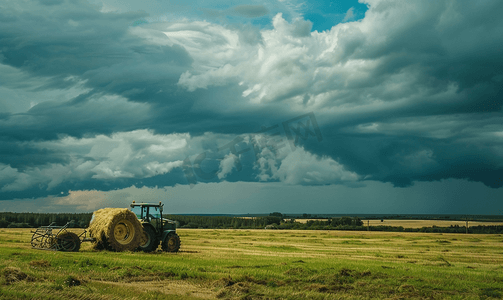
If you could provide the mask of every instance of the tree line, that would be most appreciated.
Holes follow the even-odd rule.
[[[467,231],[465,226],[460,226],[456,225],[447,227],[437,227],[437,226],[417,228],[405,228],[401,226],[365,226],[362,220],[357,217],[349,217],[331,218],[324,220],[309,220],[303,224],[293,219],[279,213],[272,213],[268,216],[252,217],[214,216],[182,215],[166,215],[163,217],[176,221],[179,228],[235,229],[286,229],[309,230],[338,230],[371,231],[414,232],[462,233]],[[64,225],[72,220],[71,227],[87,228],[93,213],[22,213],[0,212],[0,228],[34,228],[42,226],[46,226],[52,223],[59,226]],[[487,234],[503,234],[503,226],[472,226],[468,228],[468,233]]]
[[[284,219],[284,216],[280,216],[276,213],[272,213],[268,216],[258,217],[244,217],[218,216],[194,216],[168,215],[167,217],[178,222],[180,228],[201,228],[216,229],[220,228],[235,229],[313,229],[328,229],[326,228],[334,229],[343,226],[362,226],[363,222],[357,217],[349,217],[333,218],[326,220],[309,220],[305,223],[296,222],[295,219]]]
[[[296,223],[294,219],[286,220],[281,214],[276,213],[272,213],[268,216],[254,217],[210,216],[186,215],[165,215],[163,217],[176,221],[179,227],[184,228],[237,229],[262,229],[267,227],[276,229],[291,228],[308,229],[326,225],[334,227],[341,225],[361,226],[364,223],[358,218],[352,218],[346,217],[329,219],[329,221],[310,220],[305,224]],[[33,228],[42,226],[46,226],[54,222],[56,226],[61,226],[73,220],[72,227],[86,228],[89,224],[92,213],[22,213],[2,212],[0,215],[0,228]]]
[[[34,228],[49,225],[54,222],[58,226],[62,226],[73,219],[72,227],[84,228],[88,226],[92,215],[92,213],[22,213],[0,212],[0,228]]]
[[[177,215],[167,215],[166,218],[176,221],[181,228],[197,228],[220,229],[253,229],[264,228],[269,225],[278,224],[284,222],[282,217],[275,216],[253,217],[241,218],[243,217],[221,216],[199,216]]]

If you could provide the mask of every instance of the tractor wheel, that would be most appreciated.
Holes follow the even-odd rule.
[[[162,244],[162,250],[168,252],[178,252],[180,247],[180,240],[179,236],[175,233],[169,233],[165,239]]]
[[[80,248],[81,242],[77,234],[76,234],[72,232],[65,232],[63,233],[58,235],[57,238],[57,244],[58,250],[68,252],[78,252]]]
[[[154,230],[149,226],[145,226],[144,228],[143,226],[143,234],[140,241],[140,245],[138,249],[139,250],[146,252],[151,252],[156,250],[159,244],[159,241]]]
[[[109,230],[108,239],[107,241],[111,248],[116,251],[132,251],[136,249],[139,245],[143,229],[140,222],[139,222],[134,214],[128,214],[124,216],[115,215],[110,223]]]

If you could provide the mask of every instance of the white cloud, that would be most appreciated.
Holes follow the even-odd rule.
[[[189,134],[156,134],[149,130],[134,130],[136,131],[114,133],[110,136],[102,135],[80,139],[72,137],[65,137],[55,141],[35,142],[28,143],[33,147],[40,149],[62,153],[69,158],[69,162],[65,164],[58,163],[26,168],[22,171],[5,164],[0,165],[0,182],[3,186],[0,191],[20,191],[40,185],[50,191],[64,181],[70,181],[92,179],[100,179],[111,180],[119,178],[146,178],[171,172],[174,168],[181,167],[190,136]]]
[[[101,135],[91,138],[78,139],[71,137],[66,137],[59,141],[54,145],[43,145],[47,147],[53,147],[62,150],[73,150],[84,156],[94,160],[94,167],[86,161],[84,168],[93,173],[92,178],[101,179],[126,178],[144,178],[166,173],[170,172],[173,168],[181,166],[181,159],[184,151],[190,138],[190,134],[171,134],[167,135],[159,134],[155,134],[149,130],[134,130],[136,131],[114,133],[110,136]]]
[[[18,172],[17,169],[12,168],[11,166],[0,163],[0,182],[6,182],[12,178],[14,178],[15,174]]]
[[[375,81],[372,77],[374,70],[380,66],[379,61],[356,58],[349,59],[366,38],[363,32],[366,25],[355,23],[340,24],[325,32],[310,32],[311,23],[299,19],[289,23],[279,14],[273,18],[273,29],[261,31],[261,43],[250,45],[239,40],[239,32],[207,23],[190,24],[191,31],[165,32],[176,43],[186,48],[194,59],[193,70],[185,72],[180,78],[178,83],[190,91],[211,86],[217,86],[235,82],[246,88],[242,96],[248,101],[254,103],[263,103],[275,101],[287,101],[292,109],[302,110],[306,107],[319,108],[326,106],[338,106],[356,101],[369,102],[360,96],[355,87]],[[350,92],[354,95],[349,97],[343,94]],[[335,103],[336,98],[345,99]],[[190,25],[184,23],[182,29]],[[169,26],[174,30],[177,26]]]
[[[12,168],[10,165],[0,164],[0,184],[1,188],[0,191],[5,192],[20,191],[40,185],[46,186],[48,191],[53,188],[71,176],[71,172],[68,166],[64,166],[60,164],[47,164],[43,166],[26,168],[25,170],[20,170],[16,168]]]
[[[151,172],[151,173],[147,175],[149,177],[161,174],[169,173],[173,168],[177,168],[182,166],[183,162],[182,160],[177,160],[177,161],[161,163],[157,162],[158,161],[151,162],[145,165],[145,168]]]
[[[482,53],[498,56],[494,46],[502,40],[496,33],[497,29],[484,25],[492,34],[477,34],[463,22],[470,14],[469,9],[455,2],[443,1],[433,3],[398,1],[368,1],[369,9],[361,21],[337,24],[330,30],[322,32],[308,32],[309,24],[302,20],[286,21],[280,13],[273,18],[273,28],[260,30],[261,41],[252,45],[241,41],[239,29],[230,29],[218,25],[202,22],[171,25],[166,33],[173,42],[185,47],[194,60],[193,68],[180,77],[178,84],[190,91],[211,86],[238,84],[243,88],[242,98],[235,101],[266,105],[276,101],[288,106],[289,111],[313,110],[321,114],[330,114],[349,109],[361,114],[374,113],[378,109],[393,111],[416,105],[435,107],[455,106],[470,99],[455,77],[463,73],[453,73],[450,81],[435,73],[436,68],[443,73],[450,72],[449,66],[458,64],[462,56],[477,61]],[[479,42],[464,42],[463,31]],[[354,17],[354,11],[350,9],[346,12],[345,22]],[[492,5],[479,5],[486,10]],[[472,65],[459,67],[470,69]]]
[[[343,21],[344,22],[348,21],[354,18],[354,7],[351,7],[346,13],[344,18]]]
[[[220,163],[219,171],[217,175],[219,179],[224,179],[227,175],[231,173],[234,168],[235,170],[236,161],[238,157],[232,153],[226,154]]]
[[[185,72],[180,78],[179,85],[185,87],[190,91],[200,88],[222,85],[231,82],[243,82],[248,88],[243,94],[252,102],[259,103],[263,101],[271,101],[292,89],[306,89],[311,82],[310,76],[313,72],[308,65],[312,62],[306,38],[310,36],[309,31],[311,25],[308,21],[297,20],[290,24],[283,19],[280,13],[273,20],[274,29],[262,31],[262,43],[252,45],[239,41],[239,32],[226,29],[220,26],[202,23],[191,24],[192,31],[170,32],[165,32],[168,37],[186,48],[194,59],[194,70]],[[188,27],[188,23],[183,26]]]
[[[277,177],[283,182],[290,184],[299,184],[308,185],[340,183],[357,181],[359,177],[356,173],[346,170],[343,165],[328,157],[319,157],[316,155],[310,153],[301,148],[300,148],[295,151],[290,153],[286,158],[282,160],[281,164],[277,172]]]
[[[336,184],[350,184],[358,181],[361,177],[354,172],[349,171],[341,164],[329,157],[320,157],[307,151],[301,147],[297,147],[295,151],[290,151],[290,148],[286,147],[275,149],[264,147],[258,157],[255,168],[260,171],[257,177],[260,181],[278,180],[287,184],[294,185],[313,185]]]

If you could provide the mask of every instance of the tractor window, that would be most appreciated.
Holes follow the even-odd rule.
[[[156,219],[160,219],[161,217],[161,215],[158,207],[151,207],[150,212],[150,217]]]
[[[141,219],[141,207],[137,206],[133,207],[132,206],[131,211],[136,215],[138,219]]]

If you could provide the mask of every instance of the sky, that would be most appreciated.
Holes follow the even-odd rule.
[[[503,2],[499,0],[475,1],[396,1],[392,0],[328,1],[233,1],[93,0],[9,0],[0,2],[0,212],[91,212],[102,207],[127,207],[130,202],[164,202],[166,213],[235,214],[281,212],[285,213],[398,214],[503,214]]]

